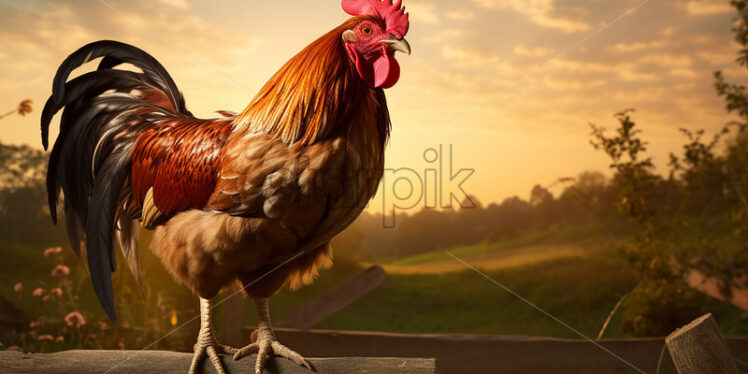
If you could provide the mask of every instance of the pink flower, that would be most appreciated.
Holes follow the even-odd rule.
[[[59,297],[62,296],[63,292],[61,288],[57,287],[50,290],[50,293],[54,295]]]
[[[13,289],[15,292],[19,292],[23,290],[23,284],[19,282],[14,285]]]
[[[62,249],[62,247],[58,247],[60,246],[56,247],[52,247],[48,248],[44,251],[44,256],[47,257],[48,257],[61,253]]]
[[[53,341],[55,340],[54,336],[49,334],[45,334],[43,335],[39,335],[37,338],[38,341],[42,341],[46,340]]]
[[[65,339],[64,336],[58,336],[55,340],[55,342],[64,342]]]
[[[87,323],[85,319],[81,314],[81,313],[77,311],[73,311],[65,316],[64,319],[66,323],[68,326],[72,326],[75,324],[76,328],[79,328]]]
[[[51,271],[51,275],[56,277],[60,276],[64,276],[68,275],[70,272],[70,268],[64,265],[58,265]]]
[[[16,345],[14,345],[7,348],[7,351],[10,351],[23,352],[22,348]]]
[[[42,288],[37,288],[32,292],[32,296],[37,297],[42,296],[42,295],[44,291]]]
[[[107,330],[109,329],[109,325],[106,323],[102,321],[98,321],[100,330]]]
[[[118,348],[121,350],[124,350],[125,348],[124,342],[120,341],[116,344],[118,344]]]
[[[33,329],[39,326],[40,324],[40,322],[38,321],[31,321],[29,324],[29,328],[32,329]]]

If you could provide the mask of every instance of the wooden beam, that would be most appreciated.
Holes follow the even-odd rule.
[[[385,280],[385,273],[383,267],[374,265],[338,285],[326,291],[314,298],[308,301],[296,309],[273,321],[274,326],[299,329],[304,330],[308,329],[354,302],[378,287]]]
[[[716,322],[711,314],[706,314],[687,325],[677,330],[666,338],[666,343],[676,368],[679,374],[738,374],[738,369]]]
[[[23,354],[18,352],[0,351],[0,373],[9,374],[34,373],[55,374],[99,373],[122,374],[128,373],[151,374],[183,374],[188,371],[192,358],[192,354],[160,351],[70,351],[47,354]],[[320,359],[308,359],[318,373],[334,374],[357,373],[384,374],[388,373],[399,374],[437,374],[435,359],[401,358],[322,358]],[[284,358],[272,358],[263,372],[277,374],[311,374],[314,373]],[[249,356],[235,362],[231,356],[222,356],[223,365],[228,373],[254,373],[255,356]],[[207,357],[202,363],[199,373],[206,374],[216,373]]]
[[[506,373],[560,374],[631,374],[637,372],[590,341],[539,337],[459,334],[413,334],[327,330],[300,330],[277,328],[275,332],[280,342],[307,356],[316,357],[431,357],[437,358],[439,369],[446,373],[469,373],[473,374]],[[657,373],[658,361],[665,342],[665,337],[618,339],[602,339],[598,344],[649,374]],[[748,362],[748,337],[727,337],[727,343],[734,357]],[[675,374],[676,370],[669,355],[665,354],[659,374]],[[244,333],[246,340],[253,329],[245,328]]]

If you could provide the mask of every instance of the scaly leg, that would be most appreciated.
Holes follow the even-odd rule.
[[[232,347],[222,345],[217,342],[214,332],[212,321],[210,300],[202,298],[200,298],[201,327],[198,335],[198,339],[194,347],[194,354],[192,363],[188,374],[197,374],[197,370],[200,362],[205,355],[209,357],[214,367],[219,374],[226,374],[218,354],[234,354],[239,351]]]
[[[303,356],[281,344],[277,340],[272,329],[269,312],[267,298],[253,298],[256,308],[258,326],[252,343],[238,350],[234,355],[234,359],[237,360],[245,356],[257,353],[255,369],[256,374],[261,374],[263,366],[268,359],[274,355],[288,358],[297,364],[305,367],[311,370],[311,366]]]

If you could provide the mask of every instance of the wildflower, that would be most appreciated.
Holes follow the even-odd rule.
[[[65,316],[64,319],[66,323],[69,326],[73,326],[75,323],[75,328],[79,328],[87,323],[86,322],[85,318],[81,315],[81,313],[77,311],[73,311]]]
[[[172,311],[170,322],[172,326],[176,326],[178,323],[178,319],[176,311]]]
[[[103,331],[103,330],[107,330],[109,329],[109,325],[106,323],[102,321],[100,321],[98,322],[99,326],[99,329]]]
[[[50,334],[46,334],[42,335],[39,335],[37,338],[38,341],[43,341],[47,340],[50,341],[54,341],[55,337]]]
[[[37,288],[32,292],[32,296],[37,297],[42,296],[42,295],[44,291],[42,288]]]
[[[55,342],[62,343],[60,342],[64,342],[65,339],[64,336],[58,336],[55,340]]]
[[[39,326],[40,325],[40,321],[31,321],[29,324],[29,328],[32,329],[33,329]]]
[[[47,248],[44,252],[44,256],[47,257],[48,257],[61,253],[62,249],[62,247],[50,247],[52,248]]]
[[[70,268],[64,265],[58,265],[52,270],[51,275],[56,277],[59,276],[64,276],[68,275],[70,272]]]
[[[23,290],[23,284],[19,282],[14,285],[13,289],[15,292],[19,292]]]
[[[120,341],[117,343],[120,350],[124,350],[125,348],[125,346],[123,342],[121,341]]]
[[[16,345],[14,345],[12,346],[7,348],[7,351],[10,351],[23,352],[22,348]]]
[[[32,107],[33,101],[29,99],[25,99],[27,100],[24,100],[19,104],[17,108],[17,112],[20,116],[24,116],[32,111],[33,105]]]
[[[63,292],[61,288],[57,287],[50,290],[50,293],[54,295],[59,297],[62,296]]]

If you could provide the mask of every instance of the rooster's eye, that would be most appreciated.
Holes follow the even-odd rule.
[[[372,28],[368,26],[364,26],[361,30],[361,31],[365,36],[369,36],[373,33],[373,29]]]

